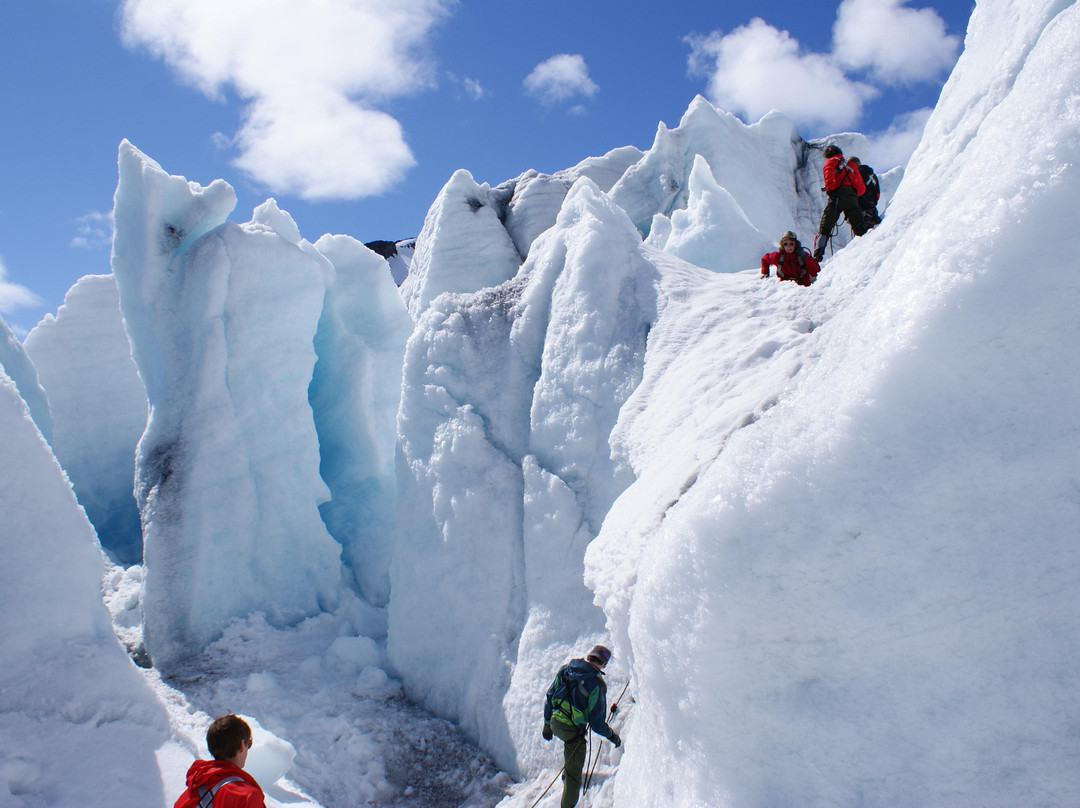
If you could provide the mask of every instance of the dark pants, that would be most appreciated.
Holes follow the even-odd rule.
[[[864,220],[858,197],[854,189],[849,186],[842,186],[830,196],[824,210],[820,221],[818,234],[815,240],[814,258],[819,262],[823,259],[826,247],[831,236],[832,231],[841,213],[845,215],[855,236],[862,236],[868,229]]]
[[[578,802],[582,779],[582,774],[587,753],[586,737],[584,732],[575,727],[569,726],[553,719],[550,723],[553,734],[564,742],[564,783],[561,808],[574,808]]]

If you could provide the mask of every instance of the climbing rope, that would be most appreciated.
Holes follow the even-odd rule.
[[[580,747],[581,743],[585,741],[585,736],[579,739],[577,744],[572,751],[570,756],[564,756],[564,762],[553,779],[544,790],[529,808],[535,808],[538,804],[548,792],[564,771],[566,766],[565,758],[572,756]]]
[[[592,782],[593,774],[599,758],[601,745],[599,743],[595,745],[596,749],[595,757],[588,763],[582,785],[582,792],[587,791]],[[588,762],[592,751],[587,751],[587,760]],[[591,747],[591,738],[590,745]]]
[[[587,768],[582,788],[583,793],[588,789],[591,784],[595,769],[599,759],[601,748],[601,744],[596,744],[596,749],[595,756]],[[630,680],[628,679],[619,695],[612,704],[609,709],[609,721],[618,711],[618,705],[623,696],[626,692]],[[591,753],[587,752],[587,762]]]

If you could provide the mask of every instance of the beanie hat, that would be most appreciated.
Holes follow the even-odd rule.
[[[606,647],[602,645],[595,645],[587,656],[586,660],[602,667],[606,666],[611,657],[611,651]]]
[[[792,231],[789,230],[784,232],[781,236],[778,241],[778,245],[782,247],[782,243],[786,240],[794,241],[797,246],[801,244],[796,234]]]
[[[830,158],[838,155],[842,155],[842,152],[840,148],[833,144],[829,144],[831,145],[826,146],[823,153],[826,158]]]

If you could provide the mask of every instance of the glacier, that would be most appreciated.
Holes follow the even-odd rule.
[[[749,126],[695,98],[677,127],[660,126],[650,150],[619,149],[549,176],[530,171],[493,188],[457,171],[431,206],[400,290],[388,263],[346,235],[307,241],[271,199],[243,225],[227,221],[236,199],[223,180],[204,187],[168,173],[125,141],[120,150],[113,271],[120,297],[117,311],[72,293],[70,310],[0,356],[4,467],[0,477],[5,646],[16,662],[0,671],[0,803],[74,805],[88,789],[105,789],[115,804],[171,805],[211,714],[237,710],[253,719],[269,805],[442,805],[544,808],[558,804],[560,750],[540,739],[542,693],[558,665],[600,640],[615,649],[608,674],[624,748],[598,747],[596,806],[1069,806],[1080,792],[1076,734],[1080,432],[1070,405],[1080,399],[1076,263],[1065,243],[1075,228],[1080,146],[1080,13],[1072,2],[985,0],[975,6],[963,52],[908,166],[881,173],[888,201],[883,224],[860,239],[840,238],[813,288],[759,278],[757,259],[789,227],[809,242],[820,211],[820,146],[831,141],[873,164],[872,144],[855,132],[806,141],[776,112]],[[112,567],[95,534],[73,444],[82,362],[45,349],[81,308],[121,318],[150,411],[133,466],[145,544],[143,565]],[[124,350],[100,322],[101,351],[119,369]],[[100,475],[116,486],[129,471],[102,460]]]
[[[318,440],[307,392],[316,359],[314,340],[326,291],[325,258],[300,240],[293,221],[267,201],[245,226],[225,221],[236,201],[232,188],[220,180],[205,189],[166,172],[127,142],[120,146],[113,264],[124,322],[149,400],[149,419],[137,450],[135,486],[143,526],[145,579],[142,604],[147,650],[159,669],[168,670],[217,637],[230,620],[263,610],[278,624],[293,624],[334,604],[340,579],[340,545],[331,538],[317,508],[331,497],[318,472]]]
[[[135,448],[146,426],[148,402],[119,313],[119,296],[113,275],[91,275],[80,279],[69,291],[55,317],[48,314],[24,341],[24,349],[32,361],[49,401],[53,425],[51,444],[94,528],[102,547],[118,562],[131,565],[142,561],[142,535],[138,509],[133,492]]]

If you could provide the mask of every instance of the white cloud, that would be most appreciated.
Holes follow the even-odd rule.
[[[77,219],[77,234],[69,244],[73,247],[92,250],[102,249],[111,246],[113,231],[113,220],[111,211],[106,213],[96,212],[91,212]]]
[[[229,88],[248,104],[243,127],[232,140],[242,149],[236,164],[277,193],[289,193],[312,199],[349,198],[380,193],[398,180],[414,161],[397,120],[375,108],[380,103],[433,85],[433,70],[423,52],[434,25],[443,18],[455,0],[124,0],[121,12],[122,39],[129,47],[143,46],[208,96],[221,99]]]
[[[886,131],[870,136],[871,148],[877,166],[886,171],[896,166],[906,165],[922,138],[926,123],[933,109],[926,107],[897,117]]]
[[[9,314],[20,308],[42,305],[44,301],[36,294],[26,287],[18,284],[7,282],[7,269],[0,259],[0,313]]]
[[[587,66],[583,57],[579,54],[558,54],[537,65],[525,79],[523,83],[527,92],[549,106],[577,96],[591,97],[599,90],[598,86],[589,78]]]
[[[708,75],[708,96],[720,107],[754,121],[773,109],[779,110],[798,124],[843,127],[855,123],[862,114],[864,102],[878,93],[869,85],[849,79],[832,59],[822,54],[800,52],[799,44],[788,32],[778,30],[757,17],[747,24],[726,35],[716,32],[704,37],[687,38],[693,50],[690,57],[691,71]]]
[[[833,33],[833,52],[840,63],[852,69],[868,69],[876,79],[889,84],[904,84],[934,80],[952,67],[956,60],[959,43],[958,37],[947,35],[944,21],[932,8],[914,9],[906,7],[907,0],[843,0],[839,7]]]
[[[463,85],[467,93],[475,100],[481,99],[486,93],[479,81],[471,78],[463,78]]]
[[[473,78],[460,76],[453,73],[447,73],[446,76],[453,85],[459,87],[464,94],[472,100],[478,101],[489,95],[489,92],[483,87],[479,81]]]

